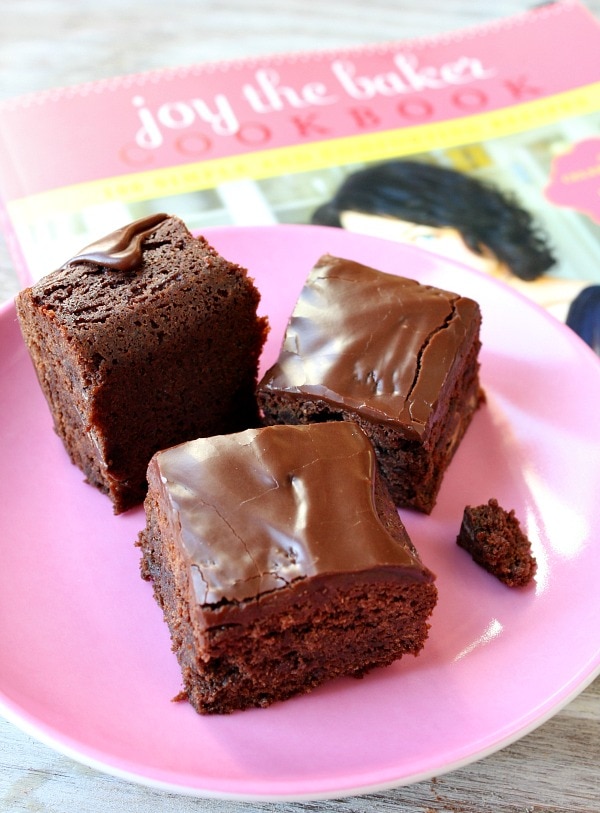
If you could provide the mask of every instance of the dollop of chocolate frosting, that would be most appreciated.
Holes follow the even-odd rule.
[[[157,453],[150,464],[155,482],[160,482],[176,534],[190,568],[196,603],[211,606],[224,602],[244,602],[297,581],[318,575],[343,574],[386,569],[399,578],[431,582],[432,575],[421,563],[401,523],[399,527],[402,538],[394,538],[380,520],[374,501],[375,458],[372,446],[360,428],[349,421],[296,426],[276,426],[247,430],[236,434],[203,438]]]
[[[441,393],[468,336],[479,329],[480,315],[477,303],[465,297],[403,277],[385,273],[353,261],[325,255],[316,264],[307,279],[288,325],[279,359],[264,375],[258,390],[284,393],[288,396],[309,397],[322,400],[338,409],[354,411],[371,421],[393,424],[405,437],[418,439],[425,434]]]
[[[135,221],[115,231],[82,249],[79,253],[69,260],[65,265],[84,262],[90,263],[111,269],[125,271],[132,270],[139,266],[142,260],[142,252],[143,242],[169,215],[162,213],[150,215]]]

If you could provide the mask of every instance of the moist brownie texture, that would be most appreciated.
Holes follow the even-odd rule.
[[[480,309],[471,299],[399,276],[385,273],[352,261],[324,255],[310,273],[289,322],[279,359],[266,373],[259,385],[258,396],[265,424],[350,420],[359,424],[372,441],[384,477],[396,504],[431,512],[445,472],[483,396],[479,383]]]
[[[155,451],[203,435],[238,431],[258,424],[256,389],[258,361],[267,332],[266,320],[257,316],[258,292],[245,270],[221,257],[203,238],[195,239],[180,219],[160,213],[134,222],[90,246],[53,273],[17,296],[17,308],[21,329],[54,420],[54,426],[72,460],[85,473],[86,480],[110,496],[117,514],[142,501],[146,491],[146,469]]]
[[[145,504],[147,524],[138,541],[142,551],[141,576],[152,580],[155,597],[162,609],[183,675],[184,693],[199,713],[220,713],[260,706],[308,692],[325,681],[344,675],[360,677],[372,668],[389,664],[406,653],[419,654],[428,634],[428,619],[438,598],[433,575],[420,561],[378,472],[371,444],[357,424],[336,422],[299,426],[274,426],[192,441],[155,454],[148,469],[149,489]]]
[[[528,584],[533,578],[537,569],[537,563],[532,554],[530,541],[522,530],[513,510],[507,511],[501,507],[496,499],[492,498],[487,504],[474,507],[467,506],[464,511],[462,523],[456,543],[470,553],[475,562],[509,586],[516,587]]]

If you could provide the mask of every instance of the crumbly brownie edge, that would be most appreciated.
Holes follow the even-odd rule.
[[[82,360],[77,357],[77,348],[69,343],[64,335],[64,329],[53,320],[42,316],[38,307],[32,301],[30,288],[18,293],[16,304],[21,332],[28,349],[40,387],[49,405],[55,433],[60,437],[72,463],[82,471],[86,481],[107,495],[110,491],[105,469],[98,455],[98,449],[89,430],[89,403],[82,397],[83,383],[81,378]]]

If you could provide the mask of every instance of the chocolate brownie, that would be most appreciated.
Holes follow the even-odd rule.
[[[457,544],[470,553],[475,562],[509,586],[514,587],[526,585],[533,579],[537,569],[537,562],[532,554],[530,541],[522,530],[514,510],[507,511],[501,507],[496,499],[492,498],[487,504],[474,507],[467,506],[464,511],[461,527],[457,539]]]
[[[203,238],[195,239],[180,219],[159,213],[130,224],[94,244],[17,297],[17,309],[22,331],[53,417],[54,425],[72,460],[83,471],[87,480],[110,497],[117,514],[142,501],[146,490],[146,470],[151,456],[158,450],[198,436],[238,431],[258,423],[256,388],[258,361],[267,332],[266,320],[257,316],[259,293],[245,270],[221,257]]]
[[[142,576],[153,581],[154,593],[170,629],[172,644],[182,671],[185,695],[199,713],[223,713],[265,705],[309,691],[326,681],[343,675],[361,677],[372,668],[387,665],[407,653],[418,655],[428,635],[428,619],[438,598],[433,575],[420,561],[379,474],[371,444],[356,424],[341,422],[298,426],[273,426],[188,442],[155,454],[148,469],[149,489],[145,502],[147,524],[138,541],[142,551]]]
[[[445,472],[483,396],[479,383],[480,309],[475,300],[347,260],[327,255],[321,258],[309,275],[291,317],[278,361],[267,371],[259,385],[258,396],[265,424],[349,420],[359,423],[373,443],[384,478],[397,505],[410,507],[431,513]]]

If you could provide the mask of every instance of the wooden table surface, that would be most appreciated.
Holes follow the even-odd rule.
[[[294,50],[334,47],[430,35],[512,14],[534,5],[526,0],[374,0],[324,0],[311,4],[306,0],[222,0],[101,0],[2,0],[0,19],[0,98],[120,74],[203,61]],[[411,786],[339,800],[270,803],[201,799],[165,793],[99,773],[50,749],[0,718],[0,813],[110,813],[114,811],[222,813],[325,811],[423,813],[533,813],[600,812],[600,677],[564,709],[523,739],[472,765]],[[4,243],[0,239],[0,303],[16,293],[18,282]],[[587,0],[586,5],[600,18],[600,0]]]

